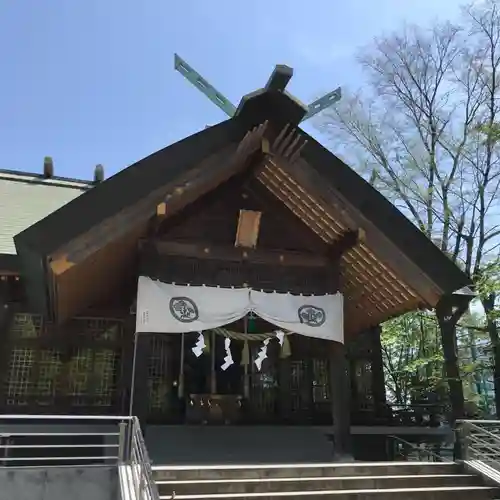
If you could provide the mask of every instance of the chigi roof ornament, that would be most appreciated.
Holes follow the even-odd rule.
[[[52,157],[48,156],[45,156],[44,159],[43,170],[43,174],[45,178],[52,178],[54,175],[54,163]]]
[[[204,78],[188,64],[177,54],[174,54],[174,67],[180,73],[193,85],[207,97],[229,117],[233,117],[237,112],[238,108],[233,104]],[[283,65],[276,65],[264,89],[262,90],[281,92],[288,94],[285,89],[293,75],[293,68]],[[338,102],[341,98],[341,88],[339,87],[305,106],[308,111],[302,119],[304,121],[314,116],[320,112]],[[297,100],[291,96],[293,100]]]

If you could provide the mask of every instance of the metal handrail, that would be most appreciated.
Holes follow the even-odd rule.
[[[155,482],[153,476],[151,464],[140,426],[140,422],[136,417],[132,417],[129,426],[122,426],[121,438],[125,444],[123,447],[124,452],[128,455],[128,460],[123,462],[128,469],[128,476],[131,480],[131,487],[127,497],[137,500],[159,500],[159,493]]]
[[[485,424],[490,425],[488,424],[496,425],[500,427],[500,420],[484,420],[476,419],[472,420],[466,419],[459,419],[455,422],[460,423],[466,423],[478,425],[479,424]]]
[[[123,500],[159,500],[159,494],[152,473],[151,465],[138,418],[130,416],[9,415],[0,415],[0,426],[16,426],[12,430],[0,431],[0,467],[16,466],[14,467],[37,466],[52,467],[61,465],[68,466],[114,465],[119,467]],[[67,428],[79,422],[83,425],[103,425],[107,427],[112,425],[115,429],[91,430],[76,433]],[[42,432],[31,429],[25,431],[21,428],[29,423],[36,425],[57,425],[60,431],[50,431]],[[78,437],[83,438],[88,442],[74,442]],[[68,449],[74,452],[67,455]]]
[[[460,446],[461,458],[467,461],[472,460],[486,464],[495,469],[500,471],[500,421],[488,420],[461,420],[456,422],[456,438]],[[485,427],[489,425],[494,425],[498,427],[499,433],[492,432]]]
[[[492,439],[498,442],[499,447],[500,445],[500,435],[498,434],[493,433],[481,427],[474,422],[470,421],[461,421],[461,423],[465,423],[469,429],[470,430],[474,430],[482,434],[487,435]],[[496,424],[500,426],[500,422],[496,422]]]
[[[413,451],[417,452],[420,460],[421,460],[422,454],[426,455],[433,458],[438,462],[452,462],[452,461],[426,448],[422,449],[414,443],[411,443],[399,437],[391,434],[388,438],[393,440],[398,443],[400,443],[411,449]]]
[[[500,420],[458,420],[456,423],[456,440],[460,457],[466,466],[493,483],[500,484]],[[494,425],[498,430],[498,432],[492,432],[485,427]]]

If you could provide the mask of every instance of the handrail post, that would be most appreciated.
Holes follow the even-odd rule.
[[[460,460],[468,460],[470,457],[469,440],[470,442],[470,428],[466,421],[461,421],[456,423],[455,430],[455,436],[454,457],[455,461]]]
[[[139,500],[143,500],[144,496],[143,494],[144,488],[144,465],[143,463],[139,463],[139,474],[140,474],[138,486],[138,490],[136,498]]]
[[[8,465],[8,463],[6,459],[8,458],[10,453],[10,449],[9,447],[11,443],[11,439],[9,434],[2,434],[0,438],[0,443],[5,446],[4,450],[3,451],[3,456],[2,458],[4,459],[2,465],[4,466]]]
[[[128,428],[127,422],[123,421],[119,423],[119,436],[118,463],[121,465],[125,463],[128,459],[128,450],[129,446],[127,446],[127,442]]]

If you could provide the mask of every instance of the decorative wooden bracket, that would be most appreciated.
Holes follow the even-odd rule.
[[[276,155],[278,155],[286,159],[291,163],[295,162],[299,157],[302,150],[306,145],[308,141],[302,138],[302,136],[298,130],[294,128],[290,128],[290,124],[287,124],[280,132],[271,145],[271,152]]]
[[[363,229],[357,228],[359,229],[346,231],[345,233],[332,244],[328,254],[329,259],[333,261],[340,259],[342,255],[350,250],[359,243],[365,241],[365,233]]]

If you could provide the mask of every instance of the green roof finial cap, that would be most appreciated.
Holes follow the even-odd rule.
[[[52,157],[48,156],[44,156],[43,174],[45,178],[49,178],[53,177],[54,173],[54,166]]]

